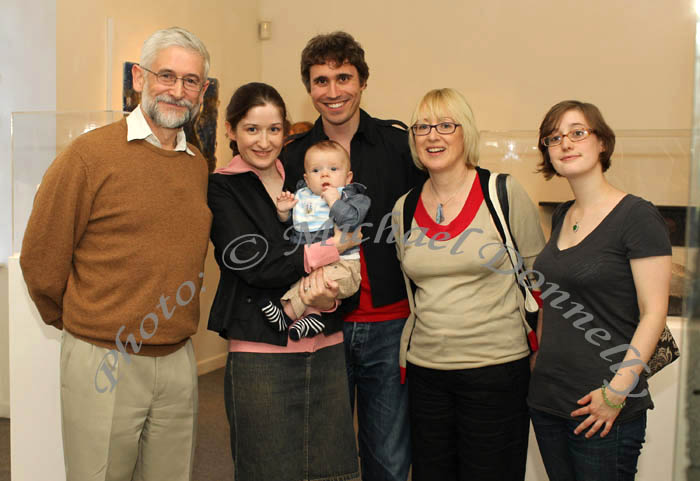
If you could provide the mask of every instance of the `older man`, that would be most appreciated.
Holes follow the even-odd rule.
[[[140,64],[132,69],[135,90],[142,92],[142,103],[127,118],[80,136],[59,155],[47,171],[37,193],[23,242],[20,262],[30,294],[45,322],[63,330],[60,367],[64,451],[67,481],[125,480],[170,481],[191,479],[195,441],[197,405],[197,371],[190,336],[196,332],[199,318],[199,297],[211,220],[206,198],[207,162],[197,149],[187,144],[182,126],[196,114],[208,84],[209,54],[200,40],[188,31],[175,27],[155,32],[143,45]]]

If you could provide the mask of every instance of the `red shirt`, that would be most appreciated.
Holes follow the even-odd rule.
[[[410,308],[407,298],[391,304],[379,307],[374,307],[372,299],[371,289],[365,261],[364,251],[361,245],[360,255],[361,269],[361,279],[359,304],[357,308],[345,317],[345,322],[378,322],[404,318],[408,317],[410,313]]]

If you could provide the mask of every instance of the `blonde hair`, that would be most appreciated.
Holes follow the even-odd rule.
[[[465,155],[465,164],[471,168],[477,167],[479,159],[479,133],[476,127],[474,116],[471,108],[463,95],[456,90],[451,88],[429,90],[420,101],[416,107],[411,118],[411,127],[421,118],[434,118],[451,117],[456,123],[461,125]],[[414,134],[410,131],[409,136],[409,144],[412,157],[415,164],[420,170],[426,170],[419,158],[416,150]]]

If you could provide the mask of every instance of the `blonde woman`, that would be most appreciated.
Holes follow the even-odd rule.
[[[414,209],[411,233],[397,238],[397,252],[409,286],[411,281],[416,285],[415,293],[408,287],[413,310],[403,331],[401,361],[407,365],[414,481],[433,480],[458,480],[503,481],[524,479],[529,423],[526,400],[529,379],[528,348],[519,308],[519,295],[514,276],[501,274],[495,270],[511,271],[510,259],[500,247],[501,239],[491,219],[477,171],[479,136],[471,109],[462,95],[452,88],[429,91],[419,103],[412,117],[409,141],[414,161],[419,168],[428,172],[429,178],[421,187],[415,208],[409,201],[411,193],[399,199],[394,209],[394,225],[401,230],[404,209]],[[509,221],[526,266],[530,267],[544,244],[537,211],[524,190],[514,178],[508,176],[507,187],[510,206]]]

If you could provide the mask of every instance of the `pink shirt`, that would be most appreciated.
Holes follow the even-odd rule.
[[[312,338],[303,338],[298,341],[288,340],[287,347],[264,343],[238,340],[229,340],[229,352],[276,353],[287,353],[314,352],[323,348],[343,343],[343,332],[339,331],[330,335],[320,334]],[[304,269],[308,274],[316,268],[329,264],[338,260],[339,256],[337,249],[333,246],[333,240],[329,239],[324,243],[318,243],[304,246]],[[236,155],[226,167],[216,169],[215,173],[230,175],[248,172],[252,172],[260,178],[259,171],[248,164],[240,155]],[[281,162],[278,158],[275,162],[276,168],[283,180],[286,176]],[[332,312],[338,307],[338,300],[334,308],[327,312]]]

